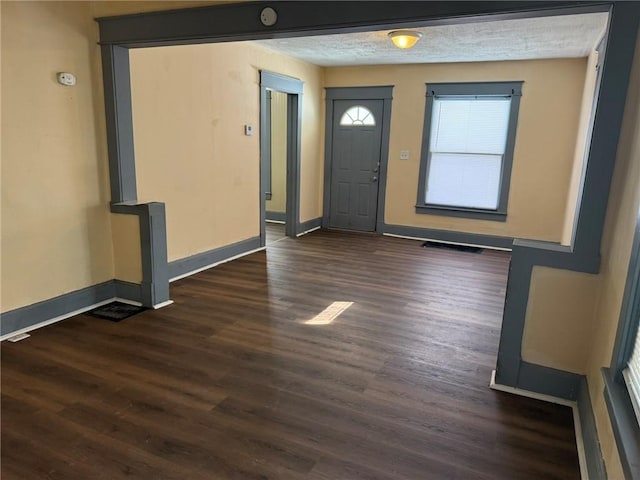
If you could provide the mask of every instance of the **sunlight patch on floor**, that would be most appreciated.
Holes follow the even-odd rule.
[[[314,317],[304,322],[307,325],[326,325],[330,324],[341,314],[348,308],[353,305],[353,302],[339,302],[337,301],[328,306],[327,308]]]

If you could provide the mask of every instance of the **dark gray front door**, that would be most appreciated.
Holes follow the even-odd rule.
[[[334,100],[333,105],[333,117],[330,210],[329,227],[363,231],[375,231],[378,197],[378,180],[380,164],[382,128],[383,100]]]

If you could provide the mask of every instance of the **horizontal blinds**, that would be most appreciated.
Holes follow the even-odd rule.
[[[456,99],[443,97],[434,100],[430,146],[430,152],[493,154],[503,154],[505,149],[511,98]]]
[[[457,207],[496,210],[498,206],[501,183],[503,157],[505,150],[511,103],[511,97],[438,97],[434,98],[430,140],[430,157],[425,198],[425,204]]]
[[[634,349],[628,364],[628,368],[623,372],[624,377],[628,387],[629,392],[639,425],[640,423],[640,330],[636,336]]]
[[[431,157],[427,187],[426,204],[472,208],[497,209],[500,186],[502,155],[455,154],[439,153],[432,153]]]

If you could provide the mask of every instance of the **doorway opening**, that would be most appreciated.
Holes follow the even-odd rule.
[[[266,245],[271,244],[285,237],[286,232],[287,166],[287,94],[276,90],[267,89],[267,123],[264,134],[269,140],[268,154],[270,158],[266,163],[267,188],[265,196]]]
[[[261,166],[260,181],[260,235],[261,247],[286,237],[295,237],[299,232],[300,224],[299,217],[300,199],[299,186],[302,103],[302,91],[303,85],[300,80],[261,70],[260,100],[261,104],[260,151]]]

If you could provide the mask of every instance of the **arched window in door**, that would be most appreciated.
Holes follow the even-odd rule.
[[[340,123],[341,126],[375,126],[376,122],[374,116],[371,111],[367,108],[363,106],[353,106],[346,111],[341,118]]]

